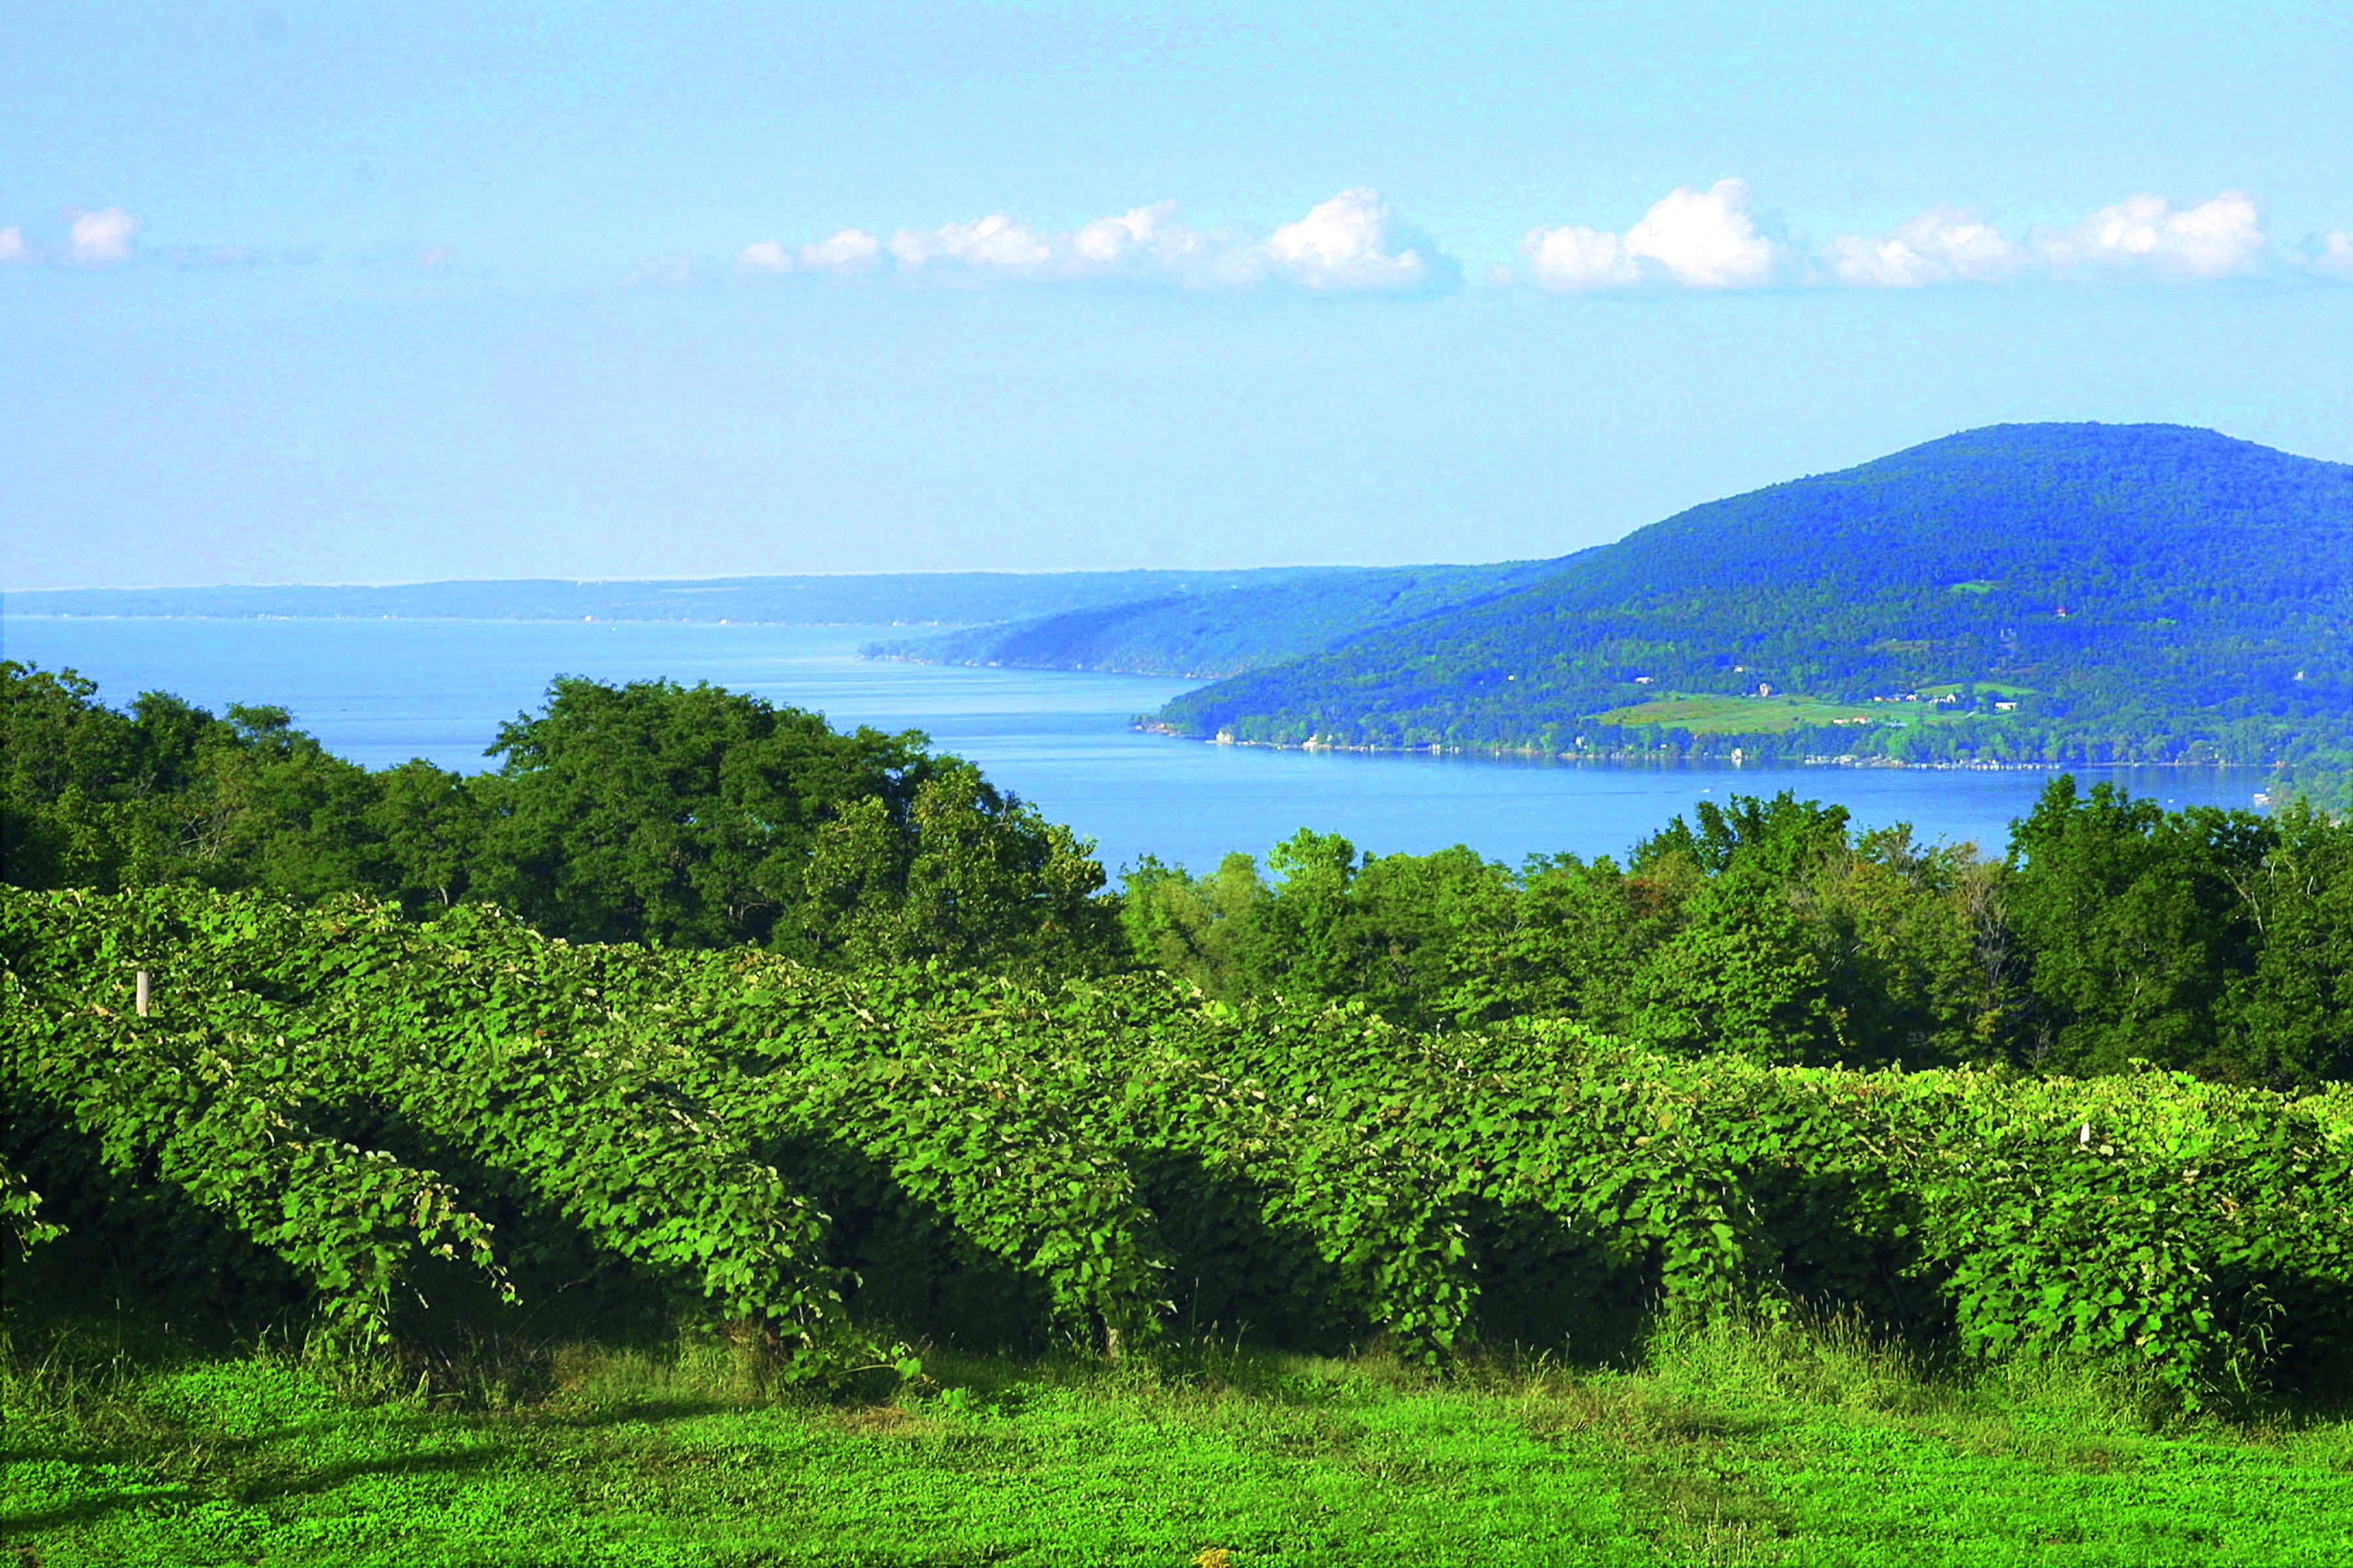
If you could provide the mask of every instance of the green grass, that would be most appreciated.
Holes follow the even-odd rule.
[[[1653,724],[1702,735],[1781,734],[1800,727],[1844,723],[1899,727],[1946,725],[1985,718],[1970,710],[1939,710],[1933,700],[1962,689],[1958,682],[1919,688],[1919,703],[1841,703],[1799,693],[1780,693],[1768,697],[1670,692],[1642,702],[1597,714],[1595,721],[1618,726]],[[1975,683],[1975,689],[2010,700],[2032,694],[2033,689],[1989,681]]]
[[[1620,726],[1651,724],[1685,730],[1696,734],[1780,734],[1801,726],[1830,724],[1841,720],[1875,721],[1887,718],[1885,712],[1874,714],[1868,704],[1841,704],[1800,694],[1778,694],[1770,697],[1671,693],[1637,704],[1612,710],[1597,716],[1597,721]]]
[[[1959,1381],[1925,1376],[1851,1332],[1805,1333],[1752,1326],[1664,1335],[1636,1370],[1570,1370],[1539,1360],[1488,1361],[1440,1380],[1371,1357],[1337,1361],[1184,1346],[1124,1364],[937,1358],[931,1377],[870,1404],[773,1398],[721,1347],[658,1353],[585,1348],[445,1363],[415,1384],[412,1371],[357,1373],[267,1350],[224,1361],[120,1352],[88,1332],[7,1359],[0,1539],[19,1563],[2344,1563],[2353,1558],[2353,1425],[2337,1417],[2157,1428],[2131,1392],[2046,1371]]]

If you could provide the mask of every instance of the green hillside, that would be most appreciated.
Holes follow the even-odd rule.
[[[1134,602],[1083,607],[1008,625],[976,626],[927,637],[868,646],[868,655],[930,662],[1219,678],[1325,650],[1367,631],[1485,601],[1525,585],[1558,567],[1549,562],[1305,571],[1275,581],[1257,580],[1216,591],[1170,593]]]
[[[1969,431],[1863,465],[1702,506],[1560,563],[1530,586],[1186,694],[1159,715],[1174,732],[1250,741],[1376,747],[1526,747],[1564,753],[1884,757],[1925,761],[2272,760],[2345,752],[2353,735],[2353,470],[2188,427],[2040,424]]]

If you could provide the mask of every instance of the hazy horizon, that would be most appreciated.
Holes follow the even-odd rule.
[[[1473,561],[1431,558],[1399,561],[1285,561],[1246,565],[1212,562],[1107,567],[1064,566],[1029,569],[988,567],[949,568],[912,567],[863,570],[612,576],[567,576],[545,573],[500,577],[439,577],[331,581],[290,579],[271,582],[162,583],[55,585],[35,588],[0,587],[0,602],[11,595],[86,593],[167,593],[219,590],[417,588],[550,583],[584,586],[670,583],[693,584],[778,580],[930,576],[987,576],[1029,577],[1082,576],[1377,570],[1388,567],[1496,564],[1558,557],[1516,557]],[[1620,542],[1623,535],[1577,547],[1580,551]],[[1650,525],[1646,522],[1627,530],[1628,535]]]

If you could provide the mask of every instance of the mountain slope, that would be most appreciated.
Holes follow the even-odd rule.
[[[1213,679],[1331,648],[1366,632],[1496,597],[1557,568],[1558,563],[1508,563],[1497,564],[1327,570],[1287,581],[1078,609],[1008,625],[972,627],[934,637],[868,646],[869,655],[928,662],[1113,671]]]
[[[1932,759],[2129,760],[2225,754],[2252,761],[2353,745],[2353,467],[2297,458],[2207,431],[2173,426],[2038,425],[1976,429],[1862,465],[1701,506],[1562,563],[1527,588],[1186,694],[1160,715],[1176,732],[1292,743],[1531,747],[1551,752],[1875,755]]]

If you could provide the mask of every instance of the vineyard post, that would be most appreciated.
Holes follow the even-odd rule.
[[[148,971],[142,968],[136,972],[135,991],[135,1005],[137,1016],[143,1018],[149,1016],[150,1006],[150,979]]]

